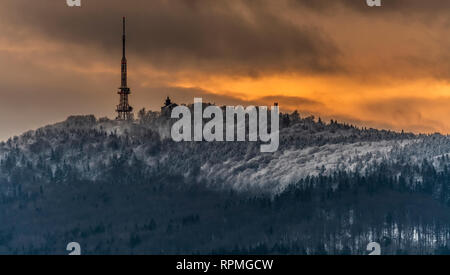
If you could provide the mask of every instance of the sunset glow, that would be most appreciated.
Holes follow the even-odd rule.
[[[80,12],[56,1],[46,0],[35,2],[19,0],[8,2],[0,12],[0,27],[4,34],[0,39],[0,49],[2,93],[1,112],[11,113],[19,101],[23,107],[22,113],[7,120],[0,120],[2,126],[1,139],[62,119],[73,113],[92,113],[98,116],[114,116],[115,91],[119,84],[120,40],[120,13],[126,13],[129,19],[129,84],[134,91],[131,98],[135,110],[142,108],[158,110],[164,98],[170,94],[176,102],[190,103],[196,95],[220,105],[230,101],[244,105],[280,103],[281,111],[291,112],[296,109],[303,115],[313,115],[363,126],[427,133],[440,132],[446,134],[450,133],[450,56],[448,52],[450,41],[447,28],[448,14],[441,1],[428,1],[425,7],[421,1],[390,1],[380,10],[367,8],[363,1],[336,1],[311,3],[307,1],[263,1],[265,5],[256,4],[252,1],[235,1],[212,6],[206,1],[139,1],[132,5],[123,5],[121,1],[87,1]]]

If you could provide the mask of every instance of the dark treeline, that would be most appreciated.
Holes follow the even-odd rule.
[[[29,253],[33,254],[64,253],[65,244],[72,240],[82,243],[84,254],[119,254],[124,253],[143,254],[172,253],[217,254],[366,254],[365,248],[369,242],[376,241],[380,243],[384,254],[445,254],[449,252],[448,242],[450,238],[449,185],[450,174],[448,168],[438,173],[425,162],[419,167],[408,167],[423,175],[423,181],[417,184],[402,177],[389,176],[383,165],[366,176],[341,171],[327,176],[308,177],[290,186],[277,196],[255,195],[236,192],[211,190],[203,184],[189,182],[181,176],[161,174],[159,178],[142,178],[137,167],[116,166],[115,182],[108,179],[91,182],[78,181],[52,184],[32,192],[18,188],[13,195],[0,198],[1,220],[5,222],[0,225],[0,253]]]

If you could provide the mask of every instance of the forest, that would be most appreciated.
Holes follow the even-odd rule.
[[[280,115],[280,149],[273,153],[260,153],[258,143],[242,142],[174,142],[169,137],[171,120],[151,111],[141,110],[135,122],[121,122],[90,116],[73,116],[62,122],[25,133],[0,144],[0,254],[67,254],[66,245],[74,241],[80,243],[84,254],[366,254],[366,245],[374,241],[381,243],[382,254],[449,254],[450,236],[450,139],[442,135],[419,135],[358,127],[334,121],[327,123],[313,117],[301,117],[297,112]]]

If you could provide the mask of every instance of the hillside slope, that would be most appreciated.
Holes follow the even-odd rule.
[[[363,254],[368,241],[381,241],[387,253],[445,253],[450,239],[450,171],[449,166],[450,138],[442,135],[417,135],[370,129],[361,129],[335,122],[325,124],[310,117],[301,119],[295,114],[283,115],[279,150],[274,153],[261,153],[257,142],[174,142],[168,137],[171,121],[149,111],[135,123],[114,121],[87,116],[70,117],[66,121],[31,131],[0,144],[0,220],[0,253],[61,254],[69,241],[79,241],[88,253],[254,253]]]

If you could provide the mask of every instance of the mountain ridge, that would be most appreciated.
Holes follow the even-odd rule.
[[[91,116],[73,116],[62,122],[25,133],[0,144],[0,221],[0,254],[65,254],[67,242],[78,241],[86,254],[364,254],[367,243],[377,240],[382,246],[383,254],[449,254],[450,218],[450,139],[441,135],[420,135],[357,128],[335,122],[325,123],[291,114],[281,116],[280,147],[276,153],[260,153],[258,142],[173,142],[167,135],[172,121],[153,112],[144,112],[135,123],[117,121]]]
[[[367,165],[361,168],[361,158],[366,158],[365,164],[378,162],[393,151],[431,137],[430,136],[371,129],[362,129],[332,121],[326,124],[311,117],[301,118],[295,113],[289,115],[281,113],[280,147],[278,151],[272,154],[261,153],[256,151],[258,143],[247,142],[175,143],[170,140],[170,126],[173,120],[148,111],[144,116],[135,122],[120,122],[104,118],[96,119],[93,115],[83,116],[71,116],[65,121],[27,132],[19,137],[0,143],[0,160],[7,163],[10,152],[21,151],[23,158],[28,158],[32,165],[48,163],[54,177],[61,165],[72,165],[79,175],[83,175],[93,180],[100,176],[105,167],[111,164],[114,157],[125,156],[128,162],[139,161],[146,167],[164,166],[175,175],[191,176],[196,173],[199,181],[222,182],[229,182],[233,189],[252,189],[244,183],[251,178],[253,186],[264,185],[265,191],[274,192],[282,191],[285,187],[309,175],[316,176],[325,171],[339,170],[346,160],[351,169],[365,170]],[[301,171],[277,177],[270,176],[280,172],[279,165],[286,167],[285,171],[294,170]],[[191,163],[184,167],[177,162],[179,156]],[[89,154],[90,150],[96,150],[97,156]],[[208,157],[208,152],[217,157]],[[282,185],[272,187],[276,182]],[[435,136],[445,140],[445,136]]]

